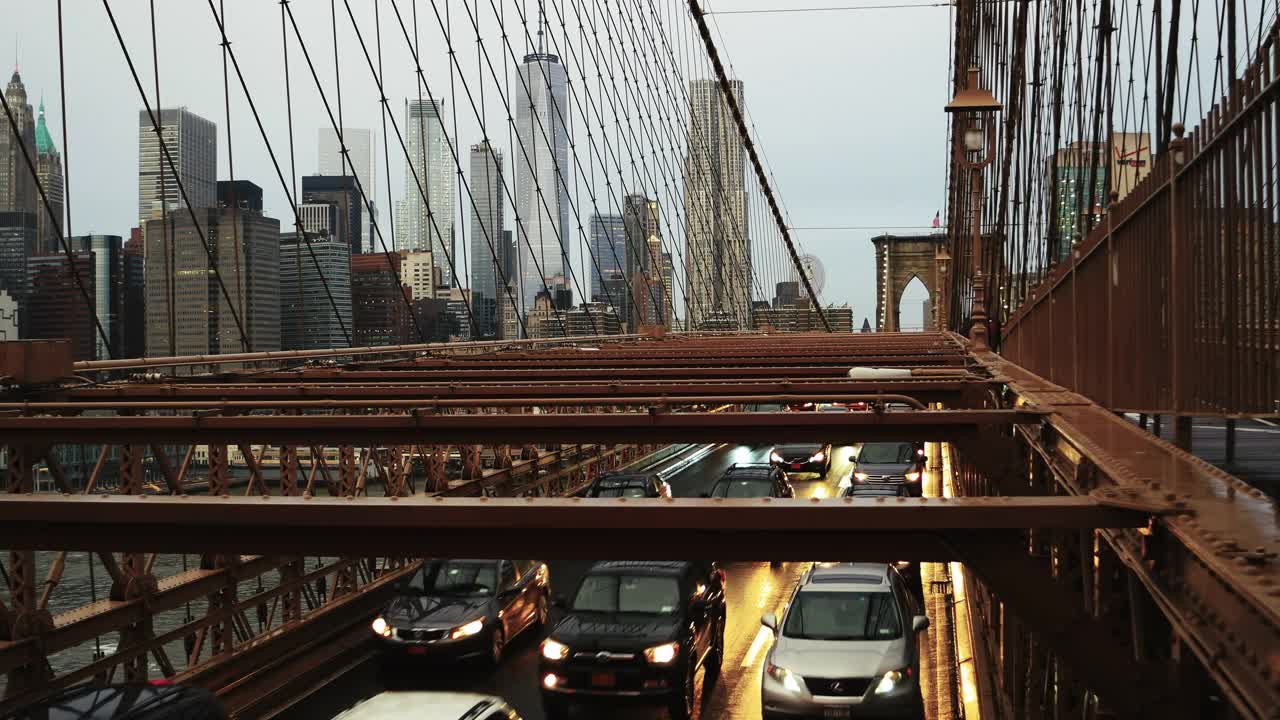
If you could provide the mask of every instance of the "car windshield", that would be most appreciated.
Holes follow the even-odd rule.
[[[913,446],[908,443],[867,443],[862,446],[857,462],[867,464],[891,464],[911,462],[915,454]]]
[[[655,614],[671,614],[677,611],[679,595],[678,581],[674,578],[668,577],[603,574],[586,576],[574,599],[573,610],[583,612],[613,612]]]
[[[785,457],[796,457],[800,456],[809,457],[817,453],[823,449],[823,445],[813,444],[803,444],[799,445],[787,445],[776,447],[775,452]]]
[[[719,481],[711,493],[712,497],[733,498],[751,498],[770,497],[772,493],[772,483],[766,478],[748,478],[746,479],[727,479]]]
[[[902,630],[898,610],[892,592],[825,592],[805,591],[797,595],[788,615],[783,630],[783,635],[789,638],[823,640],[890,640],[900,638]]]
[[[606,498],[615,498],[619,497],[636,498],[642,498],[648,495],[647,489],[643,485],[635,484],[629,484],[616,483],[612,484],[603,484],[596,489],[595,497]]]
[[[498,584],[495,564],[457,561],[442,561],[437,563],[428,563],[412,577],[407,586],[409,590],[424,594],[443,595],[491,595]]]

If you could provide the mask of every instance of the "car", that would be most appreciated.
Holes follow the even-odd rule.
[[[703,494],[704,497],[715,498],[789,498],[794,497],[794,490],[783,471],[772,464],[734,464],[729,467],[717,481],[711,490]]]
[[[919,680],[919,653],[915,635],[928,627],[928,618],[919,612],[919,604],[895,568],[881,563],[821,564],[808,571],[793,593],[781,622],[771,612],[762,616],[762,624],[774,632],[775,641],[767,654],[761,684],[763,718],[769,720],[808,717],[837,718],[922,718],[923,706]]]
[[[774,447],[769,454],[770,463],[780,468],[789,475],[796,473],[816,473],[821,478],[826,476],[831,466],[831,446],[827,444],[810,444],[787,444]]]
[[[670,485],[654,473],[608,473],[597,478],[587,490],[586,498],[671,498],[671,490]]]
[[[37,707],[29,708],[11,717],[15,720],[103,720],[122,718],[133,720],[223,720],[229,716],[215,694],[203,688],[158,681],[148,684],[97,686],[81,685],[70,688]]]
[[[908,484],[903,482],[879,483],[864,482],[851,484],[843,490],[842,496],[852,498],[897,497],[910,497]]]
[[[922,495],[925,461],[923,450],[918,443],[908,442],[874,442],[864,443],[856,456],[851,456],[850,460],[854,465],[852,473],[852,481],[854,485],[864,483],[902,483],[906,485],[910,496],[917,497]]]
[[[674,720],[687,720],[695,710],[695,673],[704,668],[708,685],[717,679],[724,659],[724,635],[727,612],[724,573],[712,562],[624,562],[596,562],[583,577],[572,599],[558,598],[565,615],[540,646],[540,680],[545,715],[552,720],[567,717],[575,703],[664,705]]]
[[[506,645],[520,633],[546,625],[551,592],[549,570],[543,562],[528,560],[474,560],[436,559],[425,561],[420,569],[398,587],[396,595],[373,621],[371,627],[380,640],[384,662],[417,658],[428,660],[478,660],[495,665],[501,660]]]
[[[811,412],[816,410],[816,404],[812,402],[805,402],[803,403],[797,403],[789,404],[784,406],[785,411],[790,412]]]
[[[469,693],[414,691],[390,691],[380,693],[357,704],[334,718],[334,720],[398,720],[409,718],[428,720],[522,720],[520,714],[501,698]]]

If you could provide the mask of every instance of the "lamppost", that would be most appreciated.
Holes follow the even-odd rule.
[[[1003,108],[989,90],[979,89],[979,68],[971,64],[968,70],[966,87],[957,93],[945,110],[956,115],[957,127],[962,130],[962,141],[956,144],[956,166],[968,168],[971,174],[972,212],[971,216],[974,299],[971,313],[972,322],[969,336],[975,350],[987,350],[987,318],[985,294],[985,279],[982,267],[981,236],[981,219],[982,169],[994,160],[997,129],[994,116]]]
[[[938,244],[935,250],[935,261],[937,269],[937,297],[935,301],[935,315],[936,323],[938,331],[944,331],[948,329],[949,296],[946,292],[948,285],[948,278],[949,266],[952,259],[944,240]]]

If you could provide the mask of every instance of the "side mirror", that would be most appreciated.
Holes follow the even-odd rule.
[[[771,612],[762,615],[761,622],[763,626],[775,632],[777,631],[777,626],[778,622],[775,614]]]
[[[848,462],[851,463],[856,463],[857,461],[857,456],[855,455],[852,455],[848,456]]]
[[[567,609],[569,605],[568,599],[564,594],[556,593],[552,597],[552,603],[553,607],[563,610]]]
[[[917,615],[913,617],[913,632],[917,633],[926,630],[929,626],[929,619],[923,615]]]

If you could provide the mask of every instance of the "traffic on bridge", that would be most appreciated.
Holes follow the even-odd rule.
[[[857,4],[682,0],[54,1],[0,7],[17,59],[0,101],[0,714],[24,720],[459,720],[903,718],[913,720],[1280,719],[1280,10],[1264,0],[960,0]]]

